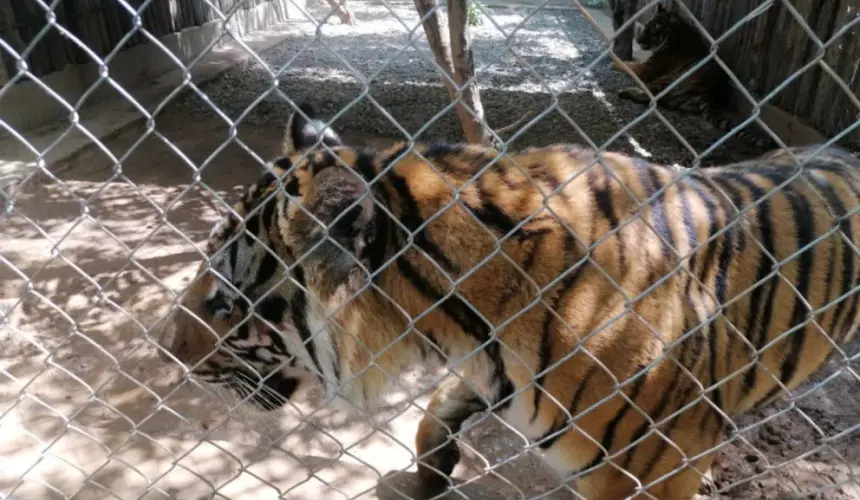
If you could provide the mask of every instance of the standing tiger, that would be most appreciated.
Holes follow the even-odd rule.
[[[645,83],[652,94],[656,96],[701,61],[710,56],[710,47],[702,35],[679,14],[660,3],[653,17],[646,23],[635,40],[643,50],[653,52],[645,62],[629,61],[623,63]],[[733,117],[730,109],[732,81],[716,60],[712,59],[686,77],[658,100],[658,104],[673,110],[701,115],[705,120],[720,129],[729,131],[741,122]],[[635,85],[619,91],[619,97],[643,104],[650,104],[651,98],[640,86]],[[737,136],[760,147],[772,147],[776,144],[769,136],[749,132],[742,129],[737,132]],[[617,71],[624,71],[621,64],[613,61],[611,67]]]
[[[289,120],[293,154],[278,158],[235,207],[235,213],[214,227],[207,248],[212,270],[204,262],[169,325],[175,338],[168,351],[203,381],[229,386],[265,409],[277,408],[290,398],[305,374],[315,375],[331,395],[339,394],[361,408],[370,406],[385,393],[388,381],[409,366],[439,357],[460,374],[439,386],[417,431],[418,472],[427,497],[444,491],[460,453],[451,436],[475,412],[495,411],[543,450],[546,459],[583,498],[606,500],[629,498],[689,499],[694,495],[732,416],[763,404],[796,387],[821,366],[835,346],[847,341],[858,331],[860,161],[836,148],[801,148],[706,171],[665,167],[620,154],[560,145],[509,155],[479,145],[401,144],[383,151],[347,147],[330,130],[325,137],[301,113]]]

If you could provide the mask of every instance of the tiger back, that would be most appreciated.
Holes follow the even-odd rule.
[[[856,333],[858,320],[860,161],[837,149],[797,149],[706,171],[664,167],[624,155],[561,145],[509,155],[481,146],[440,144],[397,145],[383,152],[345,147],[320,148],[318,139],[295,145],[302,151],[274,162],[275,177],[261,192],[256,231],[281,238],[275,250],[292,267],[291,276],[298,286],[279,289],[288,312],[279,314],[283,331],[301,332],[298,321],[319,331],[300,334],[300,342],[267,342],[271,358],[290,355],[320,375],[320,381],[358,406],[368,406],[383,395],[393,375],[411,365],[433,357],[448,362],[458,374],[438,387],[417,432],[418,471],[428,497],[443,491],[460,454],[452,436],[473,413],[493,410],[541,448],[547,461],[585,498],[614,500],[639,495],[667,499],[692,499],[732,416],[764,404],[807,379],[833,351]],[[226,225],[212,237],[227,252],[266,252],[235,236],[239,225]],[[261,265],[229,278],[246,284],[270,281],[273,270]],[[175,333],[188,341],[200,330],[186,326]],[[220,294],[208,289],[207,301]]]

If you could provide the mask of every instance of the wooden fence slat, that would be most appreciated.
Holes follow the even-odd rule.
[[[726,38],[719,48],[719,55],[753,96],[760,98],[769,93],[800,67],[815,57],[818,49],[798,22],[778,0],[757,17]],[[831,77],[816,66],[780,92],[771,103],[797,116],[826,135],[835,135],[855,121],[860,112]],[[57,21],[100,57],[112,51],[133,26],[132,16],[114,0],[77,0],[58,3],[55,13]],[[157,37],[209,22],[218,18],[214,8],[202,0],[155,0],[140,13],[144,28]],[[46,23],[45,11],[31,0],[0,0],[0,37],[20,52],[29,46]],[[860,0],[792,0],[792,4],[808,23],[811,29],[825,42],[860,13]],[[673,0],[683,2],[712,37],[718,38],[749,13],[765,4],[765,0]],[[89,62],[91,58],[56,30],[52,30],[29,51],[28,67],[38,77],[63,69],[69,63]],[[846,82],[855,96],[860,96],[860,26],[845,34],[826,52],[823,60]],[[272,0],[209,0],[223,12],[229,12],[241,1],[239,9],[250,9]],[[15,59],[3,52],[0,61],[10,77],[16,74]],[[124,48],[146,42],[146,37],[138,33],[127,41]],[[137,9],[144,0],[125,0]],[[637,0],[637,11],[651,0]]]
[[[70,32],[85,46],[101,57],[113,51],[120,42],[133,28],[133,15],[115,0],[76,0],[59,3],[55,11],[57,22]],[[199,0],[153,0],[140,14],[143,28],[157,38],[190,27],[202,25],[217,18],[211,6],[206,2]],[[31,0],[2,0],[0,4],[0,36],[17,50],[22,51],[29,46],[46,23],[46,12]],[[92,62],[92,58],[74,42],[59,34],[58,30],[52,30],[30,50],[28,61],[31,71],[38,77],[63,69],[67,64]],[[4,53],[0,60],[9,75],[16,74],[15,59]],[[147,42],[147,37],[137,32],[124,43],[124,48]],[[244,0],[215,0],[214,4],[226,12]],[[248,9],[273,0],[245,0],[240,8]],[[127,4],[136,10],[140,8],[144,0],[125,0]]]
[[[721,58],[755,97],[760,98],[774,90],[802,66],[815,58],[819,51],[797,19],[779,2],[775,2],[760,16],[739,29],[725,40],[718,51]],[[806,122],[828,136],[835,135],[858,119],[860,112],[830,76],[816,66],[802,74],[778,93],[770,102]],[[792,0],[792,4],[814,33],[824,42],[843,26],[858,15],[860,0]],[[750,12],[764,4],[764,0],[737,0],[718,2],[710,0],[681,0],[715,39],[719,37]],[[860,27],[843,37],[844,41],[825,53],[824,59],[836,73],[844,79],[856,96],[860,96],[860,77],[856,69],[860,55]]]

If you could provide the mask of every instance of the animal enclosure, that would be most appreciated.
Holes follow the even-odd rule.
[[[161,327],[194,277],[211,231],[281,149],[286,121],[298,102],[311,102],[348,143],[383,150],[398,141],[463,140],[463,131],[413,2],[349,0],[355,25],[341,23],[326,2],[302,6],[300,18],[277,17],[265,29],[280,33],[281,41],[242,60],[207,81],[183,80],[154,103],[140,105],[133,123],[106,133],[71,101],[60,133],[45,141],[40,130],[11,127],[4,114],[14,87],[40,81],[69,64],[111,65],[122,41],[154,45],[160,36],[207,22],[226,22],[235,47],[251,47],[256,34],[231,32],[230,19],[269,2],[232,0],[112,0],[50,3],[14,0],[0,7],[0,46],[6,77],[0,79],[0,312],[0,497],[7,499],[221,499],[405,499],[416,491],[415,431],[440,380],[457,376],[443,367],[418,367],[392,379],[392,389],[375,414],[347,414],[313,385],[279,411],[261,413],[231,394],[197,381],[181,363],[167,358]],[[566,142],[677,167],[687,175],[700,175],[713,165],[758,157],[765,152],[705,123],[697,116],[622,100],[618,91],[633,84],[628,75],[610,70],[611,16],[601,8],[552,0],[474,4],[482,23],[469,27],[477,82],[487,127],[493,131],[530,114],[514,128],[498,134],[498,145],[509,150]],[[727,439],[713,450],[717,460],[709,474],[703,472],[699,499],[822,498],[845,500],[860,498],[860,340],[836,348],[827,363],[806,382],[770,405],[729,420]],[[716,2],[690,0],[684,4],[715,40],[729,31],[718,54],[757,101],[782,86],[768,102],[800,117],[832,142],[850,144],[860,107],[856,67],[860,22],[852,0],[818,2],[753,0]],[[575,499],[572,482],[558,477],[522,433],[489,412],[471,415],[455,438],[462,455],[445,498]],[[56,161],[45,160],[74,136],[88,137],[88,145]],[[860,223],[860,206],[834,217],[833,230]],[[860,288],[855,281],[851,290],[829,302],[857,306]],[[771,268],[777,274],[803,257],[800,252]],[[860,263],[857,245],[841,256]],[[63,99],[62,89],[51,89],[45,99]],[[619,381],[615,394],[629,394],[629,384]],[[437,6],[444,26],[444,1]],[[656,0],[638,5],[653,10]],[[795,299],[775,304],[788,309]]]

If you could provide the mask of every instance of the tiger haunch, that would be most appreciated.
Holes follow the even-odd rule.
[[[228,220],[213,235],[209,247],[231,257],[218,260],[220,274],[253,300],[278,301],[283,310],[259,313],[280,329],[249,335],[293,369],[302,365],[329,388],[359,405],[370,405],[384,393],[391,377],[416,361],[438,357],[455,366],[459,375],[439,387],[418,430],[419,473],[428,493],[441,492],[460,455],[450,436],[473,413],[492,409],[536,443],[564,479],[577,472],[576,491],[586,498],[615,499],[646,492],[660,499],[691,499],[713,458],[709,451],[724,439],[725,418],[752,409],[797,386],[820,367],[834,347],[856,334],[858,315],[860,161],[837,149],[794,149],[804,166],[800,170],[785,151],[727,167],[688,171],[656,165],[628,156],[560,145],[510,155],[473,145],[398,145],[384,151],[361,150],[329,143],[317,148],[317,138],[293,145],[298,151],[273,163],[275,174],[263,177],[234,209],[248,220]],[[208,324],[218,323],[211,290],[196,287],[182,301]],[[240,234],[245,226],[291,267],[291,282],[270,293],[263,285],[282,281],[288,269],[265,264],[269,251]],[[176,335],[192,346],[205,333],[202,326],[187,322],[175,325]],[[239,351],[259,364],[260,351]]]

